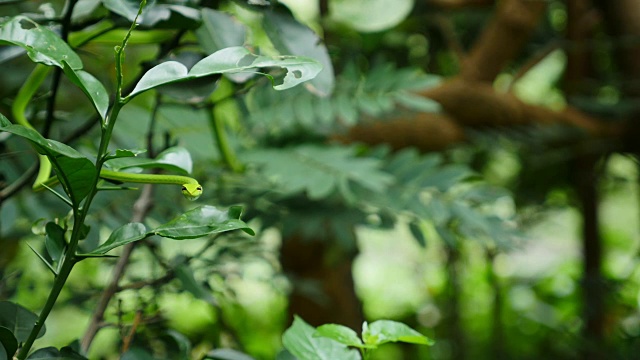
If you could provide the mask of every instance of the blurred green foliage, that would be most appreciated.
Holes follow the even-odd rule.
[[[274,80],[245,73],[234,73],[163,86],[135,97],[123,108],[113,134],[113,149],[147,149],[150,159],[167,149],[183,149],[193,161],[193,175],[206,189],[198,204],[185,203],[179,193],[159,186],[153,194],[154,205],[142,222],[151,230],[200,205],[245,206],[243,218],[257,234],[254,240],[236,232],[177,242],[150,237],[135,249],[88,352],[90,359],[142,358],[229,358],[282,359],[282,335],[288,327],[287,306],[295,287],[305,285],[319,300],[325,295],[317,287],[283,271],[279,252],[291,236],[331,242],[327,261],[357,252],[352,272],[366,320],[391,319],[405,323],[436,342],[430,347],[384,344],[370,356],[374,359],[456,359],[462,346],[467,358],[576,359],[589,345],[581,335],[582,315],[581,213],[571,182],[571,149],[563,144],[576,133],[560,126],[468,129],[469,143],[437,153],[422,154],[412,148],[394,152],[383,145],[338,144],[333,140],[353,126],[402,117],[416,112],[439,114],[441,105],[414,92],[433,88],[460,71],[459,59],[447,36],[452,29],[461,50],[468,50],[492,12],[490,8],[444,12],[417,2],[402,0],[397,8],[362,2],[329,1],[329,14],[312,1],[267,2],[263,1],[155,1],[131,38],[124,64],[124,85],[129,90],[151,66],[175,60],[189,67],[218,49],[244,45],[257,54],[311,56],[325,67],[311,82],[280,92],[272,89],[295,71],[264,68]],[[612,358],[633,358],[640,335],[638,252],[638,164],[634,155],[614,154],[601,158],[600,208],[607,294],[605,334]],[[560,82],[567,65],[566,48],[558,47],[522,75],[515,69],[562,37],[568,17],[564,2],[553,0],[525,52],[494,81],[496,90],[509,90],[525,102],[554,109],[573,104],[608,118],[631,112],[633,99],[624,96],[620,70],[611,65],[615,54],[607,44],[597,47],[595,65],[602,76],[598,82],[585,82],[580,93],[567,93]],[[51,275],[26,245],[46,254],[45,238],[36,230],[49,220],[63,221],[69,210],[48,193],[35,194],[25,186],[0,202],[0,299],[8,299],[38,313],[52,285]],[[137,7],[136,1],[83,1],[75,3],[70,39],[92,38],[78,50],[86,71],[115,93],[113,47],[120,43]],[[87,260],[76,265],[47,323],[47,331],[34,348],[67,346],[84,336],[99,297],[110,281],[116,259]],[[58,84],[53,113],[47,106],[52,94],[50,77],[27,108],[30,121],[49,138],[62,140],[89,158],[96,153],[99,118],[84,94],[66,80]],[[134,216],[138,191],[101,192],[87,221],[92,229],[81,246],[94,250]],[[7,69],[0,78],[0,113],[8,114],[15,95],[34,66],[23,52],[5,44],[0,49],[0,63]],[[26,143],[0,132],[2,192],[18,182],[34,163],[34,154]],[[0,4],[1,16],[25,15],[58,32],[65,1],[22,1]],[[369,18],[344,15],[359,10]]]

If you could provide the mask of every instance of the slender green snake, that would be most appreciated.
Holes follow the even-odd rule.
[[[196,179],[190,177],[178,175],[150,174],[138,174],[109,170],[104,168],[100,170],[100,178],[113,181],[122,182],[138,183],[161,184],[171,184],[182,185],[182,194],[189,200],[195,200],[202,195],[203,189]],[[17,123],[24,126],[35,130],[28,121],[25,115],[26,108],[36,91],[52,69],[44,65],[38,64],[20,89],[12,106],[12,114]],[[57,176],[50,177],[52,166],[47,156],[39,154],[39,171],[33,186],[34,191],[44,190],[46,186],[54,186],[58,181]]]

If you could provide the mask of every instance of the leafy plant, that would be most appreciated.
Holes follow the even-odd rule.
[[[349,328],[338,324],[329,324],[321,325],[316,329],[300,318],[296,316],[292,325],[283,335],[283,343],[285,347],[295,358],[309,360],[338,359],[342,360],[359,359],[368,359],[373,351],[381,345],[390,342],[401,342],[424,345],[434,345],[432,340],[402,323],[389,320],[379,320],[369,324],[365,321],[362,328],[361,338],[356,332]],[[356,348],[359,352],[355,350],[349,348]],[[281,358],[287,358],[284,354]]]
[[[54,276],[54,281],[46,303],[38,317],[13,302],[0,302],[0,355],[11,359],[20,345],[16,359],[63,358],[84,359],[78,348],[43,348],[29,354],[35,340],[44,334],[46,321],[74,266],[87,258],[109,257],[108,252],[119,247],[156,236],[178,240],[200,238],[237,230],[253,235],[253,231],[240,219],[241,207],[233,207],[223,210],[207,205],[196,207],[170,221],[150,228],[140,222],[130,222],[115,229],[102,244],[92,249],[84,249],[80,242],[88,237],[91,229],[86,223],[94,198],[99,192],[130,189],[123,186],[107,186],[102,179],[154,183],[180,184],[183,180],[198,182],[182,175],[135,175],[109,170],[113,176],[106,176],[103,167],[109,166],[113,169],[142,168],[170,169],[185,173],[191,172],[191,158],[183,148],[167,149],[154,160],[133,161],[139,150],[110,150],[109,146],[121,109],[136,96],[161,86],[228,73],[258,73],[264,68],[280,67],[286,69],[285,75],[273,86],[277,91],[290,88],[315,77],[322,68],[314,59],[292,56],[269,57],[253,54],[243,47],[227,47],[219,50],[197,62],[189,69],[177,61],[165,61],[146,71],[127,95],[123,94],[124,52],[135,28],[160,14],[177,10],[161,6],[153,7],[142,16],[146,4],[143,0],[136,11],[115,2],[105,2],[105,6],[133,22],[119,45],[115,47],[115,100],[111,105],[105,88],[99,80],[84,70],[81,59],[71,47],[51,30],[24,16],[13,17],[0,25],[0,41],[16,45],[25,49],[31,60],[39,64],[34,71],[35,76],[25,84],[16,101],[14,115],[19,124],[12,124],[5,116],[0,114],[0,131],[27,139],[40,155],[41,172],[33,188],[44,187],[71,209],[69,220],[56,219],[46,223],[44,230],[46,250],[44,254],[32,249]],[[27,104],[44,79],[48,71],[44,66],[58,67],[91,101],[100,119],[101,133],[95,161],[66,144],[44,137],[34,129],[21,112],[23,104]],[[48,166],[49,162],[65,192],[61,194],[50,187]],[[275,81],[269,73],[262,74]]]

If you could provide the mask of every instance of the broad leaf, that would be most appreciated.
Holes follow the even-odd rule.
[[[176,61],[167,61],[156,66],[147,71],[136,85],[129,97],[132,97],[142,92],[159,86],[165,84],[188,79],[188,71],[185,65]]]
[[[21,47],[25,49],[29,57],[35,62],[56,66],[64,68],[63,61],[67,62],[72,69],[81,69],[83,66],[80,57],[54,32],[46,28],[39,25],[32,20],[24,16],[17,16],[0,25],[0,42],[7,42]]]
[[[184,289],[191,293],[196,297],[205,301],[212,305],[217,305],[217,302],[208,289],[207,289],[195,279],[192,269],[186,265],[181,265],[177,267],[176,266],[175,271],[176,277],[180,280]]]
[[[427,345],[433,345],[434,341],[406,325],[399,322],[388,320],[378,320],[369,325],[365,322],[363,325],[363,331],[362,336],[365,344],[372,345],[381,345],[388,342],[402,342]]]
[[[138,155],[146,152],[146,149],[118,149],[114,152],[116,153],[112,153],[109,155],[109,159],[123,158],[128,157],[135,157]]]
[[[200,20],[200,12],[196,9],[182,5],[166,4],[158,4],[153,0],[148,2],[142,14],[138,19],[138,22],[146,27],[179,29],[192,29],[197,27]],[[140,1],[134,0],[103,0],[104,6],[111,11],[125,18],[130,21],[134,20],[139,9]]]
[[[128,223],[115,230],[104,243],[97,248],[88,253],[91,254],[105,254],[111,250],[129,243],[143,239],[149,235],[146,230],[146,227],[141,223]]]
[[[141,348],[133,347],[133,348],[129,350],[120,357],[120,360],[156,360],[150,353],[145,350]]]
[[[333,66],[326,47],[323,42],[316,33],[306,26],[300,23],[290,15],[273,12],[265,12],[263,22],[265,31],[277,50],[282,54],[290,54],[303,56],[315,59],[323,66],[322,71],[314,78],[304,85],[315,94],[325,96],[331,94],[333,90],[335,81]]]
[[[314,336],[315,328],[308,324],[303,320],[297,316],[295,316],[293,324],[283,335],[282,339],[284,347],[292,354],[301,360],[360,360],[359,354],[356,350],[350,349],[345,345],[333,340],[326,338]]]
[[[320,336],[332,339],[348,346],[352,346],[361,348],[365,346],[364,345],[356,332],[348,327],[336,324],[324,324],[326,325],[319,326],[315,332],[314,336]]]
[[[53,154],[76,158],[83,158],[84,156],[72,148],[62,143],[52,140],[46,139],[36,131],[20,125],[13,125],[4,115],[0,114],[0,130],[10,132],[14,134],[25,138],[32,141],[39,153],[46,155]]]
[[[14,355],[18,347],[18,342],[15,337],[11,330],[3,326],[0,326],[0,359],[13,359],[13,355]]]
[[[196,35],[199,43],[206,52],[210,54],[222,49],[235,46],[241,46],[245,43],[246,29],[245,25],[239,22],[229,14],[223,12],[205,8],[202,11],[202,25],[196,31]],[[256,74],[250,73],[237,73],[235,74],[226,74],[227,77],[235,82],[242,83]]]
[[[345,24],[359,31],[366,32],[376,32],[388,29],[397,25],[408,16],[413,8],[414,0],[395,0],[392,7],[388,0],[330,0],[331,19]]]
[[[45,241],[45,246],[49,255],[54,262],[60,259],[64,251],[66,246],[65,235],[65,230],[55,223],[53,222],[48,222],[45,228],[46,232]]]
[[[92,188],[97,175],[96,167],[88,158],[79,158],[57,157],[55,160],[49,157],[53,165],[56,170],[56,174],[67,194],[71,199],[73,203],[78,204],[88,195]]]
[[[172,61],[166,62],[156,66],[145,73],[127,98],[131,98],[144,91],[166,84],[218,74],[245,72],[256,73],[259,69],[267,67],[278,67],[288,69],[282,84],[273,86],[278,90],[283,90],[297,85],[313,78],[321,71],[322,67],[318,62],[310,58],[291,56],[283,56],[272,58],[252,54],[245,47],[230,47],[218,51],[206,57],[194,65],[189,72],[182,63]]]
[[[206,354],[205,359],[222,360],[256,360],[250,356],[233,349],[215,349],[210,351]]]
[[[170,329],[165,333],[170,339],[174,341],[176,346],[171,346],[174,344],[169,344],[172,350],[175,351],[175,358],[187,360],[190,359],[191,348],[191,344],[188,338],[183,334],[174,330]]]
[[[54,347],[46,347],[48,348],[43,348],[36,351],[27,357],[27,359],[53,360],[87,360],[87,358],[81,355],[70,347],[64,347],[59,350]]]
[[[66,61],[62,61],[65,65],[63,69],[67,77],[87,95],[91,101],[94,107],[102,119],[105,120],[109,104],[109,96],[103,84],[92,75],[82,70],[74,70]]]
[[[209,235],[236,230],[241,230],[250,235],[255,235],[252,229],[240,219],[241,207],[237,206],[233,206],[226,211],[220,210],[216,207],[204,205],[193,209],[163,225],[153,230],[153,233],[160,236],[179,240],[197,238]]]
[[[38,316],[20,305],[7,301],[0,301],[0,326],[7,328],[13,333],[18,342],[22,342],[26,341],[37,320]],[[38,335],[38,338],[44,335],[46,330],[44,325]]]
[[[124,157],[124,156],[107,161],[109,168],[117,171],[132,168],[153,168],[164,169],[173,173],[177,173],[187,175],[192,172],[193,162],[190,153],[184,147],[172,147],[162,151],[155,159],[143,158],[139,158],[134,156]]]
[[[140,2],[135,0],[103,0],[102,2],[105,7],[112,12],[121,16],[125,18],[130,21],[134,21],[138,12],[140,6]],[[149,0],[146,5],[142,15],[138,19],[139,22],[142,23],[146,14],[155,6],[156,0]]]
[[[6,350],[4,345],[1,341],[0,343],[0,360],[5,360],[9,359],[8,350]]]
[[[222,75],[218,74],[176,82],[173,82],[157,87],[157,91],[161,94],[188,104],[201,104],[206,101],[214,92],[218,87],[220,79]],[[187,68],[190,68],[204,58],[203,53],[192,51],[182,51],[179,53],[170,55],[171,61],[179,62]]]
[[[78,204],[90,192],[97,175],[94,164],[88,159],[74,149],[62,143],[42,137],[37,131],[20,125],[13,125],[0,113],[0,131],[6,131],[25,138],[30,141],[34,147],[39,153],[47,156],[51,162],[61,183],[67,194],[71,199],[73,203]]]
[[[236,20],[230,15],[226,13],[212,9],[204,8],[202,11],[202,26],[196,30],[196,34],[203,49],[209,53],[213,53],[219,50],[230,47],[243,45],[245,42],[246,27],[241,23]]]

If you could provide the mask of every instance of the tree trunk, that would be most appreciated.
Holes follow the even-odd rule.
[[[289,299],[289,324],[295,314],[314,326],[329,323],[338,323],[349,327],[359,332],[364,320],[361,303],[356,295],[352,273],[352,265],[356,252],[331,251],[336,242],[326,238],[316,239],[309,239],[298,236],[291,236],[283,240],[283,245],[281,251],[281,263],[285,274],[290,277],[294,287]]]

